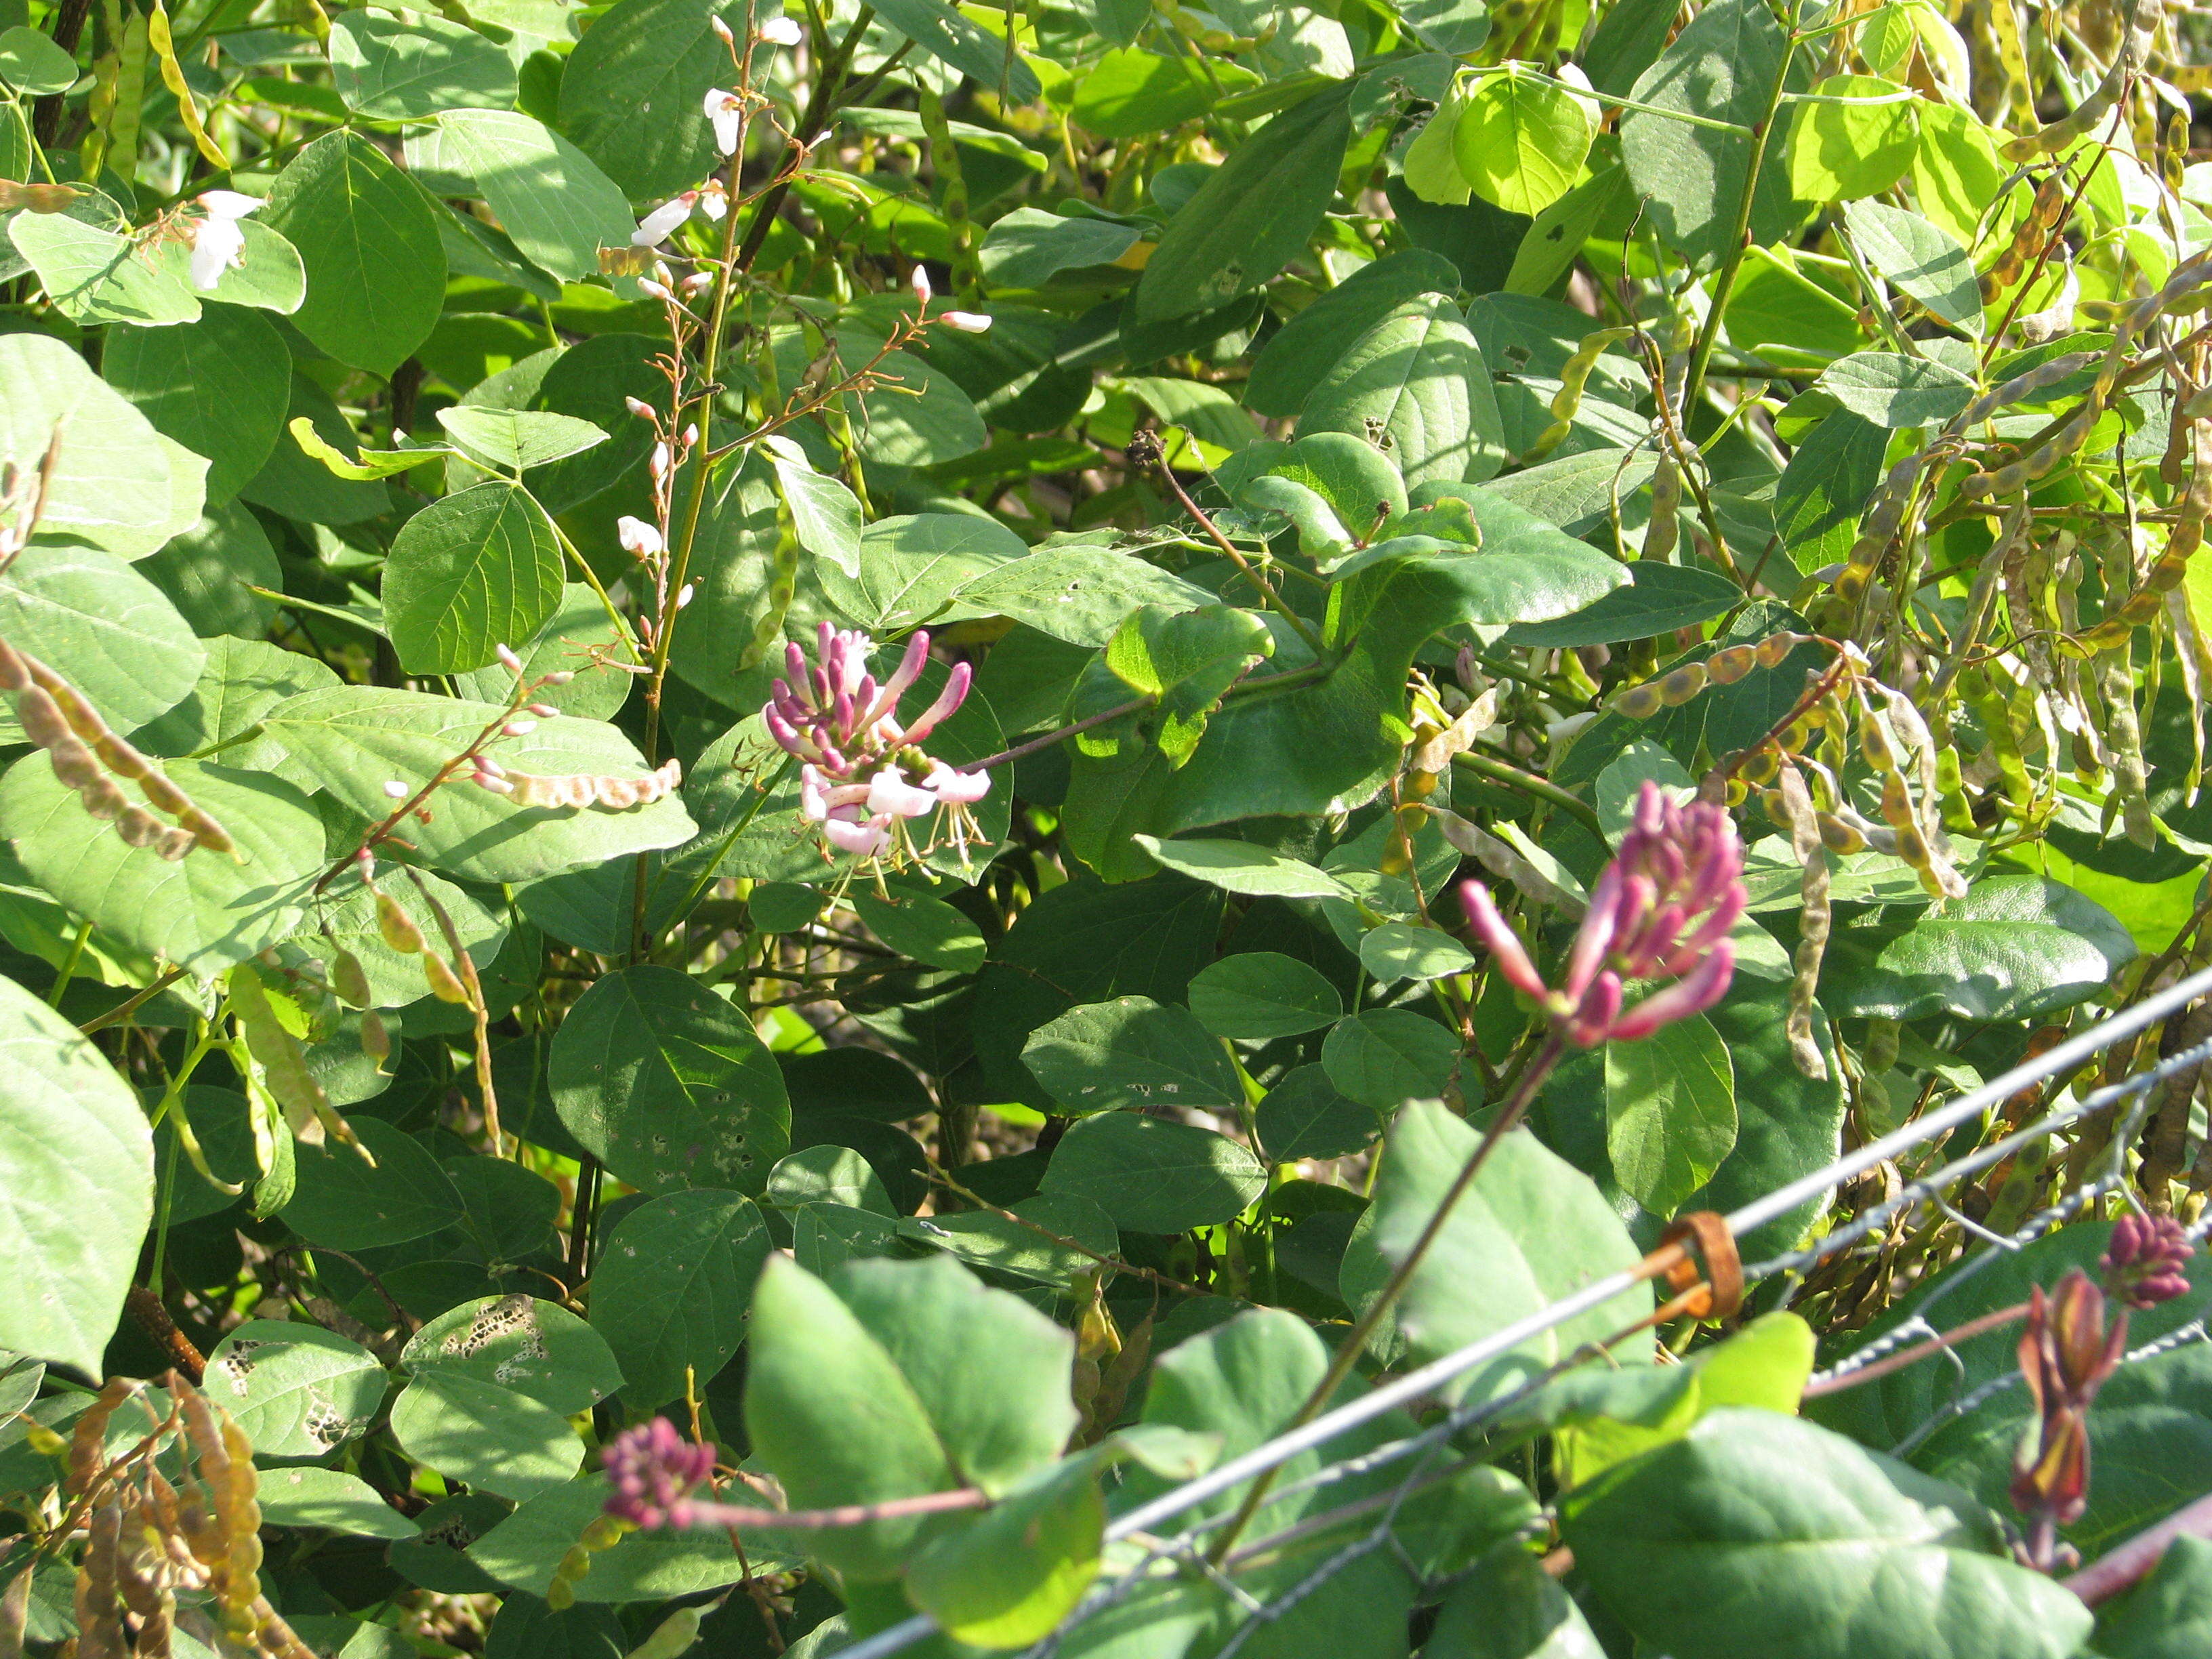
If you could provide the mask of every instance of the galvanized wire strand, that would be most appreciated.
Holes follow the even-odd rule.
[[[1131,1570],[1094,1589],[1063,1625],[1063,1630],[1127,1595],[1158,1565],[1190,1549],[1190,1540],[1226,1520],[1225,1514],[1198,1523],[1172,1541],[1148,1539],[1160,1526],[1364,1424],[1427,1397],[1476,1368],[1648,1281],[1637,1271],[1623,1271],[1605,1276],[1476,1341],[1385,1383],[1116,1517],[1105,1528],[1106,1542],[1144,1541],[1146,1553]],[[1735,1237],[1830,1195],[1842,1183],[1974,1119],[2025,1089],[2070,1069],[2114,1044],[2137,1034],[2212,991],[2212,968],[2197,972],[1808,1175],[1735,1210],[1723,1218]],[[2126,1099],[2142,1099],[2158,1081],[2212,1057],[2212,1042],[2178,1054],[1916,1181],[1905,1191],[1802,1249],[1744,1269],[1747,1282],[1808,1267],[1862,1239],[1909,1204],[1923,1202],[1957,1179],[1996,1162],[2009,1152]],[[1366,1471],[1431,1449],[1461,1429],[1502,1413],[1523,1390],[1456,1413],[1429,1431],[1362,1455]],[[919,1614],[837,1651],[840,1659],[887,1659],[937,1631],[935,1620]],[[2147,1353],[2174,1346],[2179,1334],[2147,1346]],[[1999,1378],[1966,1398],[1997,1392]],[[1031,1653],[1052,1652],[1057,1638],[1048,1638]],[[1346,1556],[1346,1563],[1372,1551],[1371,1544]],[[1299,1591],[1309,1595],[1340,1566]],[[1404,1485],[1420,1478],[1418,1466]]]

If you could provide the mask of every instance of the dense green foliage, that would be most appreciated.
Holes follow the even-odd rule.
[[[1411,1367],[1483,1340],[1662,1248],[1668,1224],[1797,1182],[2212,958],[2203,718],[2212,620],[2212,164],[2191,161],[2200,14],[2140,0],[462,0],[337,10],[305,0],[0,0],[0,1658],[815,1656],[926,1613],[929,1654],[1028,1649],[1139,1559],[1109,1521]],[[2212,1280],[2122,1212],[2194,1220],[2212,1188],[2212,1148],[2188,1073],[1980,1166],[1944,1195],[1717,1309],[1634,1284],[1337,1441],[1331,1460],[1405,1439],[1449,1407],[1490,1408],[1424,1463],[1315,1474],[1320,1453],[1222,1494],[1206,1558],[1167,1558],[1061,1638],[1063,1655],[1245,1659],[2148,1659],[2204,1650],[2212,1550],[2189,1541],[2114,1600],[2060,1580],[2212,1488]],[[2197,1011],[1745,1234],[1751,1263],[1814,1241],[1917,1175],[2212,1032]],[[1699,901],[1577,954],[1696,795]],[[1866,1340],[1977,1322],[1953,1353],[1808,1381]],[[1649,984],[1577,1006],[1598,957]],[[624,1431],[669,1480],[602,1470]],[[1674,948],[1726,887],[1717,936]]]

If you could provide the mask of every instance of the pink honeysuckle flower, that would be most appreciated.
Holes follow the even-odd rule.
[[[206,215],[192,227],[190,276],[195,289],[210,291],[217,286],[225,270],[240,264],[245,237],[239,222],[265,205],[260,199],[234,191],[218,189],[204,191],[196,198]]]
[[[1701,1012],[1723,997],[1733,975],[1734,955],[1727,936],[1743,914],[1741,843],[1725,808],[1707,802],[1680,805],[1647,781],[1616,855],[1600,875],[1557,988],[1546,984],[1528,952],[1480,883],[1463,883],[1460,896],[1470,927],[1510,985],[1542,1003],[1559,1038],[1577,1047],[1646,1038],[1664,1025]],[[1623,1011],[1626,984],[1670,975],[1676,981]]]
[[[924,785],[942,802],[963,805],[972,804],[983,799],[989,790],[990,780],[988,773],[983,771],[964,772],[957,770],[941,761],[935,761]]]

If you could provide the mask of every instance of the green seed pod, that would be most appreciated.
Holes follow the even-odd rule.
[[[1613,700],[1613,708],[1628,719],[1641,720],[1655,716],[1664,705],[1656,683],[1646,682],[1621,691]]]
[[[1839,855],[1848,855],[1863,850],[1866,845],[1866,838],[1858,830],[1831,814],[1816,811],[1815,817],[1822,842],[1827,849]]]
[[[1707,678],[1711,684],[1722,685],[1731,684],[1741,679],[1757,665],[1758,648],[1751,645],[1739,645],[1724,649],[1708,659],[1705,665]]]
[[[1662,705],[1668,707],[1678,706],[1689,701],[1703,690],[1706,683],[1706,672],[1703,664],[1686,664],[1668,672],[1657,683],[1659,697]]]
[[[388,1029],[380,1013],[373,1009],[362,1012],[360,1022],[360,1040],[362,1051],[382,1070],[389,1060],[392,1048]]]
[[[335,951],[331,963],[330,981],[336,994],[349,1006],[357,1009],[368,1009],[372,1000],[372,991],[363,965],[351,951],[341,947]]]
[[[431,994],[440,1000],[451,1004],[467,1006],[471,1000],[466,987],[450,965],[436,954],[426,951],[422,953],[422,963]]]
[[[424,951],[424,940],[419,927],[389,895],[380,891],[376,894],[376,908],[380,933],[388,948],[403,954],[419,954]]]

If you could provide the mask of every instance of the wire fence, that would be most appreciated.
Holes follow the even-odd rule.
[[[1376,1553],[1394,1553],[1418,1586],[1435,1589],[1401,1542],[1396,1523],[1407,1503],[1481,1460],[1454,1453],[1452,1441],[1468,1430],[1507,1420],[1564,1370],[1597,1356],[1589,1347],[1505,1392],[1450,1411],[1419,1431],[1277,1482],[1263,1516],[1305,1494],[1353,1485],[1402,1465],[1404,1472],[1386,1492],[1367,1492],[1239,1546],[1221,1562],[1212,1560],[1207,1540],[1233,1520],[1246,1486],[1403,1407],[1434,1404],[1460,1378],[1650,1280],[1650,1267],[1610,1274],[1462,1348],[1400,1376],[1110,1520],[1107,1569],[1058,1631],[1028,1650],[1028,1659],[1052,1659],[1070,1631],[1172,1575],[1195,1575],[1247,1615],[1217,1652],[1232,1659],[1251,1639],[1353,1565]],[[1741,1267],[1746,1285],[1789,1276],[1773,1305],[1787,1306],[1812,1271],[1926,1211],[1943,1213],[1983,1249],[1953,1268],[1904,1320],[1816,1375],[1814,1384],[1841,1380],[1913,1345],[1946,1337],[1930,1314],[1966,1283],[2126,1183],[2125,1161],[2160,1085],[2212,1061],[2209,1040],[2056,1108],[2033,1122],[1923,1173],[1796,1249]],[[2212,968],[2191,975],[1813,1172],[1725,1215],[1720,1224],[1734,1240],[1812,1203],[1825,1204],[1844,1184],[1937,1140],[2049,1079],[2064,1075],[2212,992]],[[2007,1234],[1981,1225],[1948,1200],[1959,1184],[2057,1131],[2123,1110],[2100,1170]],[[1965,1388],[1968,1371],[1948,1344],[1929,1357],[1953,1364],[1955,1389],[1893,1449],[1902,1456],[1948,1422],[2022,1382],[2016,1369]],[[1262,1599],[1236,1580],[1237,1567],[1322,1536],[1329,1545],[1305,1577]],[[887,1659],[936,1633],[935,1620],[920,1614],[834,1651],[840,1659]],[[2208,1339],[2202,1317],[2127,1352],[2123,1365]],[[2212,1231],[2210,1212],[2189,1234],[2194,1243]],[[1343,1529],[1372,1516],[1364,1531]]]

